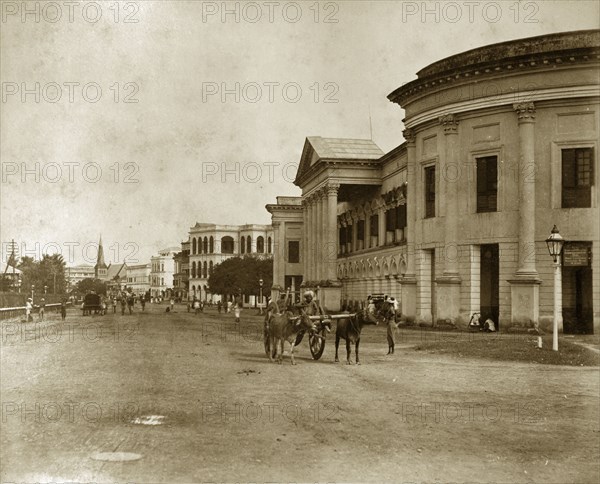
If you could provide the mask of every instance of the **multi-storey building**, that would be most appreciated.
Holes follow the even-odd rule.
[[[302,197],[280,197],[277,204],[268,206],[275,230],[274,286],[286,287],[288,276],[303,277],[303,286],[320,289],[320,296],[327,309],[336,310],[346,301],[364,301],[370,292],[385,292],[401,300],[404,317],[423,324],[447,323],[465,325],[474,311],[497,321],[501,331],[510,327],[551,326],[553,311],[553,262],[544,243],[555,224],[567,241],[561,258],[562,280],[559,286],[560,323],[565,332],[600,332],[600,258],[592,255],[600,253],[598,144],[600,120],[599,70],[600,30],[561,33],[485,46],[441,60],[419,71],[417,79],[398,88],[387,97],[405,110],[404,144],[383,155],[371,140],[307,138],[294,184],[302,189]],[[290,242],[300,246],[300,262],[290,262]]]
[[[181,243],[181,251],[174,256],[175,263],[174,286],[175,297],[181,300],[188,300],[189,282],[189,264],[190,244],[189,240]]]
[[[190,228],[189,236],[190,244],[189,267],[190,272],[189,279],[189,298],[218,301],[221,296],[209,294],[208,279],[214,266],[229,258],[249,254],[255,254],[259,256],[271,256],[273,252],[273,231],[271,225],[259,225],[251,224],[238,226],[232,225],[220,225],[205,223],[196,223],[196,225]],[[244,301],[253,305],[255,300],[251,296]]]
[[[95,267],[90,265],[75,265],[77,266],[66,267],[65,271],[67,279],[68,288],[72,289],[81,281],[87,278],[94,279],[95,277]]]
[[[160,251],[159,251],[158,255],[152,257],[151,260],[150,286],[151,296],[154,297],[169,297],[172,295],[173,287],[173,281],[175,270],[175,265],[174,256],[179,251],[179,247],[171,247]]]
[[[127,289],[131,289],[132,292],[137,295],[146,295],[150,290],[150,285],[151,263],[146,264],[140,264],[127,266],[127,281],[126,283]]]

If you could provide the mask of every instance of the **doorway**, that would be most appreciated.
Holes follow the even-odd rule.
[[[592,254],[592,245],[588,242],[572,242],[565,244],[563,256],[562,281],[563,333],[568,334],[593,334],[593,297],[592,290],[593,286],[591,262]]]
[[[480,310],[482,323],[489,318],[496,324],[496,329],[500,329],[499,312],[499,244],[486,244],[480,246]]]

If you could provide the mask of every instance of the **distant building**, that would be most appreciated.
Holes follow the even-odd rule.
[[[119,264],[112,264],[108,267],[106,279],[107,287],[107,292],[116,292],[124,290],[126,285],[127,273],[127,267],[125,263]]]
[[[77,266],[67,267],[65,271],[69,288],[73,288],[81,281],[88,278],[95,279],[96,270],[94,266],[88,265],[75,265]]]
[[[174,257],[179,251],[179,247],[171,247],[159,251],[158,255],[151,257],[150,289],[152,297],[170,297],[173,293],[173,286],[175,270],[175,262]]]
[[[189,268],[190,272],[189,281],[189,298],[197,297],[197,299],[218,301],[220,296],[213,296],[208,290],[208,279],[214,266],[232,257],[239,257],[249,254],[255,254],[259,256],[273,256],[273,229],[271,225],[262,225],[250,224],[238,226],[234,225],[219,225],[207,223],[197,223],[190,230],[189,235],[190,245]],[[246,296],[244,303],[253,305],[254,299],[250,296]]]
[[[126,285],[127,289],[131,289],[132,292],[137,295],[142,295],[147,293],[150,291],[151,283],[150,285],[151,263],[142,264],[127,266]]]
[[[175,270],[173,288],[176,297],[182,300],[188,300],[189,282],[189,264],[190,244],[189,240],[181,243],[181,251],[174,256],[175,264]]]

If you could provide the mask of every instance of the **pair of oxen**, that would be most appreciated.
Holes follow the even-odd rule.
[[[265,346],[267,354],[271,362],[277,360],[280,365],[283,360],[285,341],[290,345],[290,357],[292,365],[295,365],[294,349],[302,340],[305,333],[309,333],[309,341],[313,338],[325,338],[320,334],[323,323],[318,327],[308,314],[305,308],[299,307],[299,314],[295,315],[292,311],[285,311],[281,313],[272,313],[267,321],[265,329],[265,337],[268,342]],[[360,364],[359,355],[359,347],[361,332],[364,325],[377,325],[379,321],[365,310],[361,310],[353,314],[341,315],[337,317],[335,349],[335,361],[339,362],[338,353],[340,339],[346,340],[347,364],[352,364],[350,360],[351,350],[351,344],[355,344],[355,354],[356,364]]]

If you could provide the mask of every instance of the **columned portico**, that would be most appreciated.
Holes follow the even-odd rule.
[[[416,137],[414,131],[410,129],[405,129],[403,134],[406,141],[407,153],[407,190],[406,194],[407,204],[407,225],[405,229],[406,234],[407,246],[406,271],[400,280],[401,286],[402,312],[408,319],[414,321],[416,317],[416,287],[417,283],[415,267],[416,246],[415,239],[416,213],[417,192],[416,187]]]
[[[519,130],[519,158],[518,167],[519,207],[518,238],[518,266],[514,278],[509,281],[511,285],[511,324],[526,324],[539,322],[539,286],[541,282],[536,269],[535,254],[535,177],[526,176],[530,173],[535,173],[535,161],[534,157],[535,143],[535,106],[533,102],[512,105],[516,112]]]
[[[445,155],[442,160],[440,173],[444,181],[446,198],[444,247],[442,252],[444,267],[442,275],[436,278],[437,289],[435,293],[436,298],[437,318],[442,321],[449,321],[455,323],[460,311],[460,285],[461,281],[458,268],[458,225],[459,221],[458,210],[458,165],[457,160],[458,152],[458,121],[452,113],[440,117],[439,121],[444,130],[445,148]],[[434,325],[438,322],[433,320]]]

